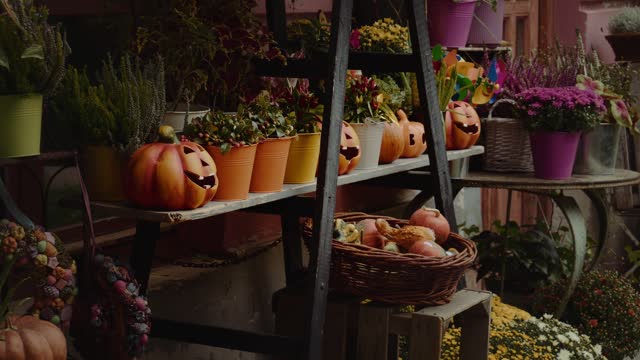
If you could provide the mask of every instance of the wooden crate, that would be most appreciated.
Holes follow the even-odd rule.
[[[491,308],[491,292],[464,289],[455,294],[449,304],[424,308],[413,313],[398,313],[399,306],[371,304],[361,305],[356,298],[331,297],[328,301],[324,335],[323,358],[335,360],[355,359],[360,360],[398,360],[397,336],[406,336],[409,341],[409,355],[411,360],[436,360],[440,358],[442,337],[454,315],[462,328],[461,351],[461,360],[476,360],[487,359],[489,348],[489,331]],[[290,293],[282,291],[274,294],[274,311],[276,315],[276,332],[283,335],[299,335],[303,328],[304,297],[299,293]]]

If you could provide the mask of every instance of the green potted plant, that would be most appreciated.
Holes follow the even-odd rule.
[[[93,200],[116,201],[125,199],[123,188],[124,170],[130,155],[142,145],[153,141],[165,108],[165,98],[163,64],[162,59],[158,57],[143,65],[137,60],[132,62],[128,56],[123,56],[117,68],[110,57],[104,61],[98,84],[92,84],[85,72],[69,67],[61,89],[50,101],[50,128],[58,142],[57,147],[77,149],[81,152],[81,163],[86,183]]]
[[[256,130],[260,133],[261,141],[258,145],[251,179],[250,192],[274,192],[282,190],[288,155],[292,140],[295,135],[295,129],[293,125],[295,118],[293,114],[285,114],[268,91],[262,90],[253,100],[239,107],[239,116],[248,118]]]
[[[196,2],[188,0],[178,0],[169,14],[148,17],[143,20],[145,25],[138,30],[135,46],[140,54],[153,53],[160,53],[166,61],[167,91],[169,102],[165,122],[172,122],[175,129],[179,130],[194,117],[202,117],[209,108],[230,111],[236,110],[240,99],[257,79],[252,63],[254,59],[285,60],[268,32],[264,31],[259,20],[252,12],[253,2],[248,0]]]
[[[1,2],[4,13],[0,15],[0,111],[3,115],[3,127],[0,133],[0,158],[38,155],[40,151],[43,99],[53,95],[64,75],[65,61],[70,51],[60,27],[47,24],[48,13],[46,8],[33,5],[29,0],[7,0]]]
[[[610,20],[608,25],[609,33],[606,38],[616,54],[616,60],[621,61],[627,61],[636,62],[640,61],[640,49],[637,47],[640,42],[640,7],[632,7],[622,8],[619,13],[613,16]]]
[[[270,78],[266,84],[274,101],[278,103],[284,115],[294,119],[293,126],[296,134],[292,142],[289,152],[285,171],[284,182],[288,184],[309,183],[314,181],[319,158],[321,133],[319,126],[323,109],[317,96],[309,90],[309,79],[294,79]]]
[[[185,128],[185,136],[191,140],[203,146],[214,159],[217,169],[219,184],[214,200],[245,200],[248,196],[257,147],[260,138],[260,134],[247,116],[243,112],[227,113],[220,111],[210,111],[203,117],[194,118],[190,124]]]
[[[533,88],[525,91],[517,96],[518,108],[530,135],[535,175],[544,179],[564,179],[571,176],[577,150],[578,143],[582,132],[592,129],[601,121],[602,116],[606,111],[603,99],[592,91],[588,90],[582,90],[575,86],[556,88]]]
[[[344,117],[346,122],[350,123],[358,136],[360,141],[361,153],[361,159],[355,169],[369,169],[377,167],[380,155],[383,134],[385,127],[384,115],[382,107],[384,96],[380,91],[374,79],[359,75],[350,74],[347,79],[347,86],[345,100]]]

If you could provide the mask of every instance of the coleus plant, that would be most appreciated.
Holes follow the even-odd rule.
[[[624,127],[631,128],[635,126],[628,108],[622,96],[611,91],[602,81],[596,80],[582,74],[577,76],[577,87],[583,90],[591,90],[601,97],[604,100],[607,110],[603,117],[603,123],[617,123]]]

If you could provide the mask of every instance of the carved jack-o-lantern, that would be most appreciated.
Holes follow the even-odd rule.
[[[344,121],[342,123],[339,162],[338,175],[343,175],[348,173],[358,165],[361,155],[360,143],[358,135],[350,124]],[[322,128],[322,123],[318,121],[318,126]]]
[[[399,125],[403,128],[404,136],[404,148],[401,157],[406,158],[412,158],[420,156],[427,149],[427,145],[425,129],[422,123],[413,121],[409,121],[404,111],[398,110]]]
[[[160,126],[160,142],[145,145],[133,154],[128,167],[126,184],[127,196],[132,203],[142,208],[172,210],[193,209],[203,206],[213,198],[218,188],[217,170],[214,161],[201,145],[190,142],[179,142],[172,128],[168,126]]]
[[[446,149],[451,150],[465,149],[474,145],[479,140],[481,129],[481,124],[478,114],[472,106],[466,102],[462,101],[455,101],[448,104],[449,111],[446,112],[445,119],[446,143]]]

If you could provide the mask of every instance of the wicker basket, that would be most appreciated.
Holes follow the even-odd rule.
[[[459,250],[458,254],[445,257],[428,257],[416,254],[405,254],[395,253],[363,245],[347,244],[334,240],[332,245],[330,285],[332,289],[377,301],[396,304],[417,305],[440,305],[448,303],[457,289],[457,285],[464,273],[475,261],[477,250],[474,243],[452,232],[444,245],[444,249],[453,248]],[[403,220],[382,216],[370,215],[363,213],[340,213],[335,216],[349,222],[355,222],[369,218],[385,218],[392,226],[408,224],[408,220]],[[310,241],[312,230],[311,221],[306,221],[302,232],[306,242]]]
[[[508,99],[500,99],[491,108],[489,112],[488,118],[484,119],[483,131],[485,132],[485,142],[484,169],[488,171],[505,172],[533,172],[533,163],[528,131],[524,127],[521,120],[510,118],[494,118],[492,114],[495,108],[502,103],[509,103],[515,105],[515,101]]]

